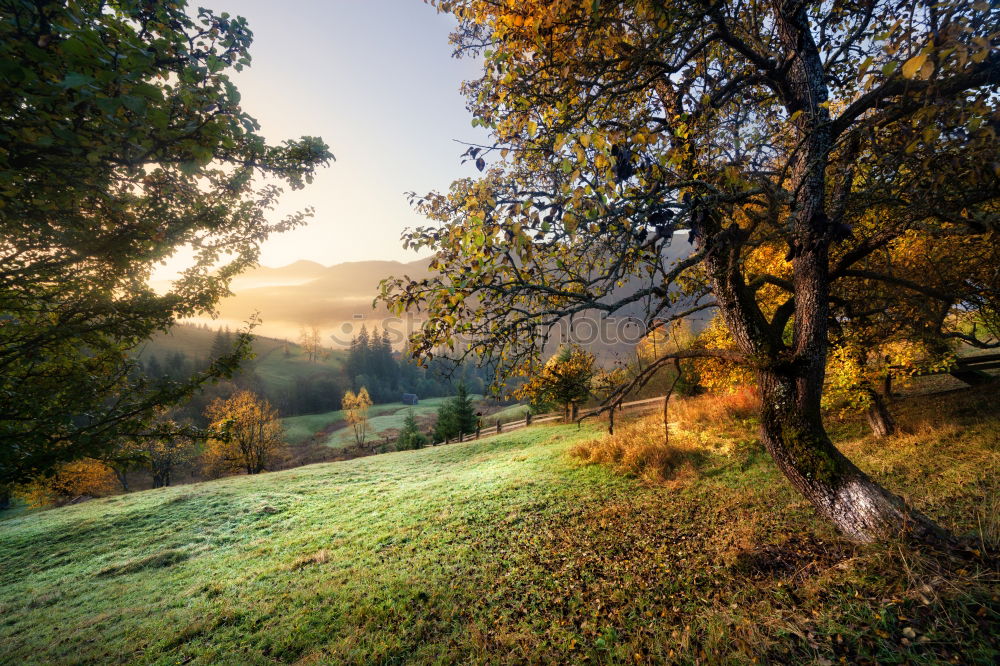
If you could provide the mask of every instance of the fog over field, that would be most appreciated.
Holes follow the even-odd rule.
[[[296,340],[303,326],[318,326],[325,344],[333,348],[345,348],[362,325],[389,329],[395,347],[400,348],[408,334],[419,327],[425,318],[421,313],[412,312],[400,317],[388,312],[384,304],[376,301],[380,283],[384,278],[407,276],[416,280],[432,277],[429,257],[410,262],[384,261],[348,262],[327,266],[306,259],[281,267],[260,266],[237,277],[232,284],[233,296],[220,302],[218,318],[194,318],[187,321],[237,329],[255,312],[259,312],[262,320],[256,331],[259,335]],[[633,307],[626,307],[612,319],[598,312],[582,313],[553,333],[553,346],[569,338],[571,325],[576,340],[589,346],[604,359],[612,360],[629,355],[644,328],[642,303],[638,303]],[[691,248],[684,233],[678,233],[664,254],[664,262],[668,265],[686,256]],[[644,285],[640,279],[632,279],[603,300],[616,300],[636,291]],[[710,315],[692,318],[692,325],[698,330]]]

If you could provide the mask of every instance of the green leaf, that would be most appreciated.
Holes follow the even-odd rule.
[[[91,84],[96,80],[93,77],[80,73],[71,72],[64,78],[61,84],[63,88],[79,88]]]

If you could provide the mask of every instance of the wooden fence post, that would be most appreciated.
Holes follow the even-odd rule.
[[[525,425],[526,427],[531,425],[531,413],[529,410],[526,414],[525,421]]]
[[[497,420],[496,427],[496,434],[500,434],[502,429],[501,421]]]
[[[476,433],[475,438],[478,440],[480,438],[481,434],[481,425],[477,425]]]

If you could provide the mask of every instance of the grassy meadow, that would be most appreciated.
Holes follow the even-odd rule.
[[[522,420],[525,416],[529,409],[525,404],[514,404],[500,409],[495,412],[483,416],[482,422],[484,427],[491,426],[495,426],[498,422],[505,423]]]
[[[305,441],[325,429],[345,426],[343,409],[327,412],[281,418],[281,422],[284,429],[285,439],[289,444],[296,445]],[[369,416],[371,420],[389,414],[394,414],[405,407],[402,402],[373,405],[369,410]]]
[[[489,439],[111,497],[0,521],[0,662],[14,664],[141,663],[242,664],[299,663],[798,663],[994,663],[1000,656],[1000,606],[997,571],[981,561],[954,561],[899,545],[865,548],[840,539],[785,482],[755,440],[753,419],[739,402],[683,405],[675,410],[670,449],[640,451],[663,426],[655,417],[623,426],[613,444],[597,426],[537,426]],[[854,415],[830,420],[839,445],[866,470],[950,529],[996,547],[1000,534],[1000,399],[986,389],[904,401],[895,406],[903,432],[887,441],[875,442]]]
[[[315,436],[319,439],[319,444],[335,449],[340,449],[355,443],[355,437],[352,429],[345,426],[343,409],[329,412],[288,417],[281,419],[285,435],[285,439],[289,444],[298,445]],[[424,430],[430,425],[439,408],[452,398],[446,397],[421,399],[417,405],[410,406],[400,402],[386,403],[373,405],[369,410],[369,440],[377,440],[397,433],[402,427],[408,412],[412,409],[419,425],[423,422]],[[482,396],[472,395],[473,400],[478,400]]]

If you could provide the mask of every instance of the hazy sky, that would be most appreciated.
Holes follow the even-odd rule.
[[[472,123],[458,89],[461,81],[476,76],[476,63],[470,59],[453,60],[448,37],[454,19],[417,0],[202,0],[196,4],[246,17],[254,35],[252,67],[232,76],[241,92],[243,108],[260,121],[265,138],[273,142],[303,135],[321,135],[338,158],[305,190],[285,193],[278,215],[312,205],[316,213],[307,227],[271,238],[263,247],[262,264],[276,267],[304,258],[328,265],[346,261],[377,259],[413,260],[418,256],[403,250],[398,239],[403,228],[422,224],[426,221],[411,210],[403,192],[445,188],[453,179],[475,172],[471,165],[461,165],[459,155],[465,148],[454,141],[483,138]]]

